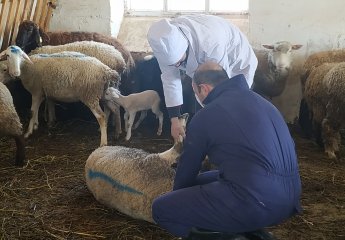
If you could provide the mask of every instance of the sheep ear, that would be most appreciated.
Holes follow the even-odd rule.
[[[274,45],[270,45],[264,44],[262,46],[267,49],[269,49],[273,50],[274,49]]]
[[[294,45],[292,45],[292,49],[295,50],[301,49],[300,48],[304,45],[296,44]]]
[[[182,119],[184,119],[187,123],[189,116],[189,114],[187,113],[182,114],[179,118]]]
[[[35,40],[38,47],[42,47],[42,39],[39,28],[38,26],[35,26],[34,30]]]
[[[42,43],[46,44],[49,43],[50,39],[50,38],[40,27],[39,29],[39,35],[41,36],[42,42]]]
[[[0,61],[5,60],[7,55],[7,50],[4,50],[4,51],[0,53]]]

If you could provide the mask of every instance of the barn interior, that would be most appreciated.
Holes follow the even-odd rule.
[[[252,0],[157,0],[153,1],[127,0],[22,0],[2,0],[0,4],[0,38],[1,52],[15,43],[20,23],[26,19],[37,23],[45,32],[72,31],[95,32],[116,38],[132,55],[137,64],[135,81],[145,79],[146,83],[161,77],[159,68],[140,64],[144,57],[153,54],[146,37],[150,24],[161,19],[187,14],[202,13],[220,16],[236,25],[247,37],[253,48],[263,50],[262,44],[272,44],[278,41],[286,41],[303,46],[292,53],[292,66],[283,93],[268,100],[281,112],[295,142],[302,183],[302,195],[301,200],[303,213],[295,216],[280,224],[267,228],[277,239],[288,240],[345,240],[345,151],[344,144],[340,145],[336,159],[330,159],[318,141],[304,132],[299,123],[300,118],[300,106],[303,95],[300,77],[306,59],[311,55],[322,51],[341,50],[345,45],[345,20],[342,13],[345,3],[341,0],[333,0],[331,4],[325,1],[317,1],[307,0],[297,3],[293,1],[277,0],[256,1]],[[157,225],[130,217],[97,201],[88,188],[85,182],[85,163],[89,155],[99,147],[100,133],[98,124],[94,116],[86,106],[80,103],[66,103],[58,102],[56,106],[56,123],[51,127],[46,121],[45,104],[41,104],[38,129],[29,137],[25,139],[25,153],[26,157],[23,168],[15,166],[16,144],[12,137],[0,134],[0,239],[114,239],[125,240],[136,239],[155,240],[162,239],[173,240],[178,239]],[[158,122],[153,114],[149,113],[137,130],[133,130],[131,140],[126,142],[124,132],[117,140],[115,136],[115,126],[108,124],[108,145],[142,149],[150,153],[160,153],[170,148],[174,143],[170,135],[170,124],[164,104],[160,104],[164,115],[163,132],[161,136],[155,135]],[[25,132],[28,127],[30,118],[31,95],[18,80],[5,84],[10,91]],[[185,98],[186,105],[183,110],[193,115],[200,107],[192,95]],[[191,89],[190,79],[185,81],[185,85]],[[343,141],[344,133],[341,128],[340,134]],[[162,92],[161,85],[157,91]]]

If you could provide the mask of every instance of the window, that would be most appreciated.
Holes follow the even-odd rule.
[[[152,0],[148,1],[138,0],[125,0],[126,11],[128,15],[166,15],[180,13],[197,13],[220,14],[247,14],[248,10],[249,0]]]

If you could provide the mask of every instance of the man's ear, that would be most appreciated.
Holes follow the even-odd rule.
[[[208,94],[213,88],[211,85],[207,84],[201,84],[199,85],[200,89],[200,93],[201,92],[204,94]]]

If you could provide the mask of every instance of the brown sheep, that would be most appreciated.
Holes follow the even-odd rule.
[[[318,52],[310,55],[306,60],[303,66],[300,76],[302,90],[303,96],[305,91],[306,82],[313,68],[317,67],[325,63],[330,63],[345,62],[345,49],[337,49],[339,50],[324,51]],[[315,136],[317,141],[320,146],[322,141],[320,134],[321,133],[319,128],[313,129],[312,125],[313,118],[312,120],[312,115],[309,108],[310,108],[307,104],[304,95],[301,100],[299,114],[299,124],[305,135],[309,138]]]
[[[16,45],[22,48],[25,53],[29,53],[33,50],[44,45],[62,45],[68,43],[79,41],[90,41],[101,42],[110,45],[114,46],[118,51],[120,51],[126,63],[127,72],[131,70],[135,66],[134,61],[130,53],[116,38],[108,36],[95,32],[44,32],[34,21],[24,20],[19,26],[18,32],[16,40]]]
[[[321,126],[322,137],[325,150],[329,158],[336,159],[336,153],[339,149],[341,142],[339,130],[345,125],[345,113],[344,106],[345,102],[343,97],[345,88],[344,80],[345,72],[345,63],[325,63],[319,66],[311,68],[310,72],[305,85],[304,97],[313,116],[313,123]]]

